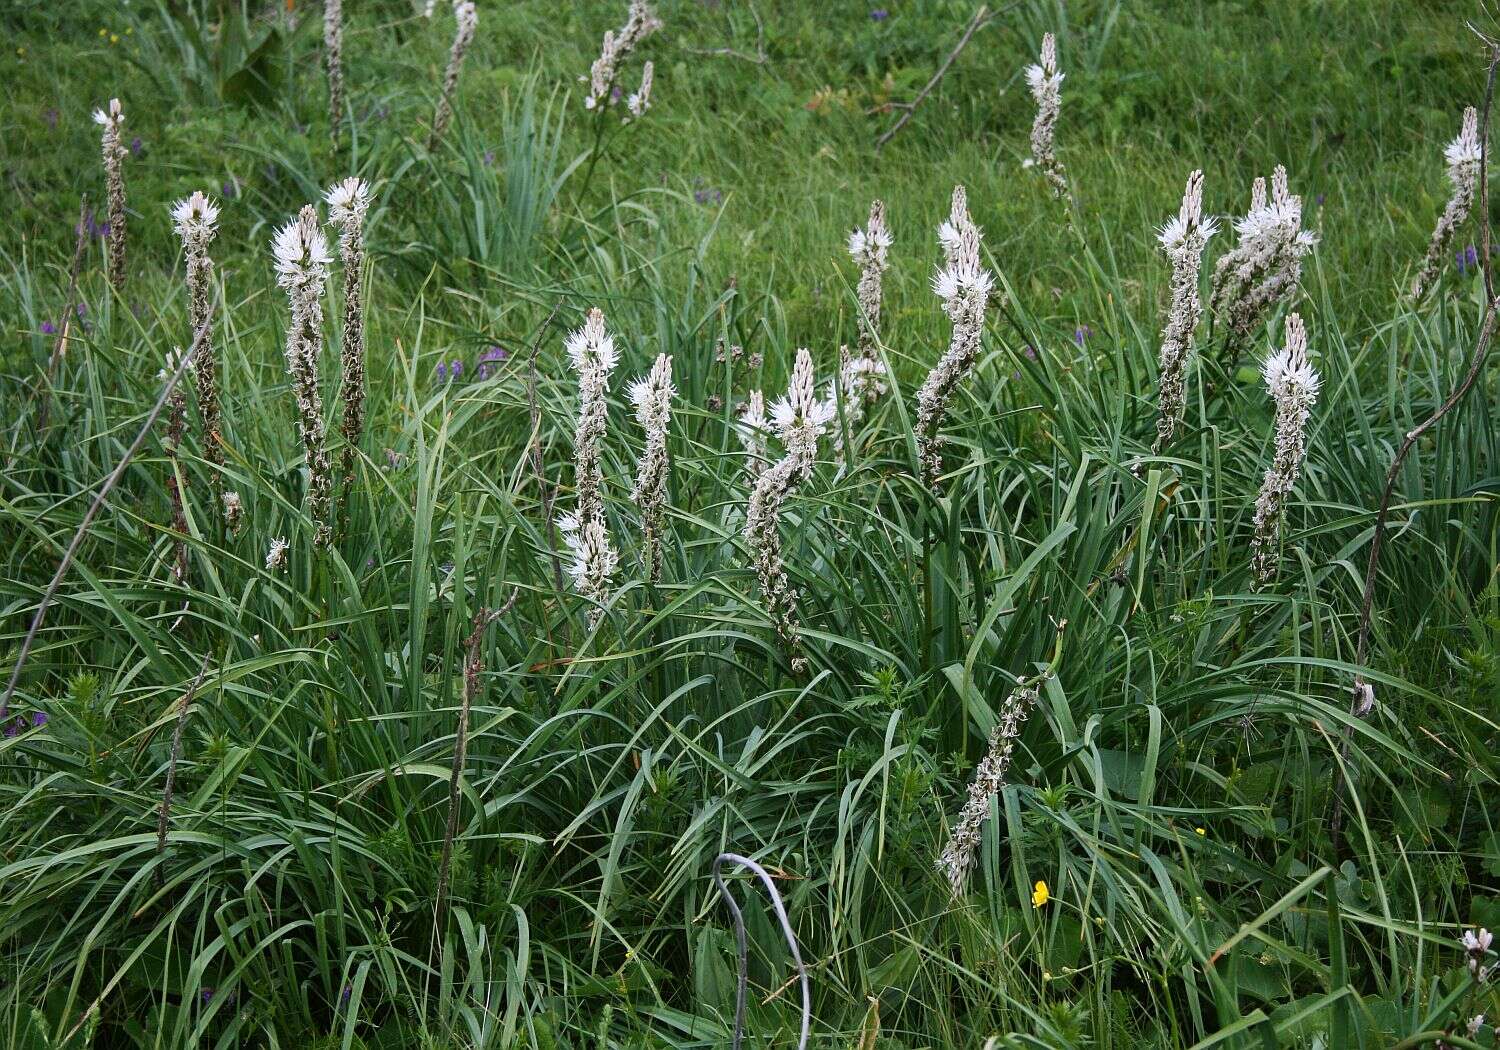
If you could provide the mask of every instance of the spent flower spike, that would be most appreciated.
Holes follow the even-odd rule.
[[[1060,87],[1065,75],[1058,69],[1055,35],[1047,32],[1043,37],[1039,62],[1026,67],[1025,76],[1037,107],[1030,139],[1032,159],[1045,175],[1056,198],[1069,199],[1069,193],[1065,168],[1055,155],[1055,130],[1060,111]]]
[[[670,465],[667,445],[672,401],[676,394],[672,379],[672,357],[662,353],[656,359],[648,375],[633,382],[628,389],[628,396],[635,409],[636,419],[645,432],[645,448],[639,464],[632,496],[642,515],[644,543],[643,557],[649,582],[656,583],[660,580],[662,565],[661,544]]]
[[[217,358],[211,332],[213,316],[213,263],[208,253],[209,246],[216,235],[219,208],[204,192],[196,191],[189,196],[175,203],[170,211],[175,231],[183,243],[192,338],[197,339],[199,330],[207,329],[193,359],[204,456],[211,465],[211,486],[217,494],[221,484],[220,470],[224,457],[221,435],[221,408],[219,400]]]
[[[326,546],[333,539],[330,517],[333,487],[332,467],[325,441],[317,365],[322,351],[322,297],[327,279],[330,260],[327,242],[320,227],[315,209],[309,205],[275,234],[272,247],[277,281],[288,293],[290,320],[286,341],[286,360],[297,411],[299,432],[304,448],[309,474],[307,501],[314,528],[313,542],[316,547]]]
[[[946,264],[935,272],[932,285],[953,325],[949,348],[929,374],[917,394],[916,434],[923,481],[936,491],[941,471],[940,432],[951,396],[960,381],[969,374],[978,358],[986,308],[993,288],[993,275],[982,266],[980,251],[981,232],[968,213],[965,188],[961,184],[954,189],[949,219],[940,225],[938,233]]]
[[[1421,300],[1432,287],[1440,272],[1442,257],[1458,230],[1468,218],[1472,210],[1478,183],[1479,166],[1481,154],[1477,110],[1469,106],[1463,113],[1459,135],[1446,146],[1445,154],[1452,191],[1448,202],[1434,229],[1421,269],[1414,280],[1411,292],[1413,300]],[[1471,260],[1466,257],[1460,259],[1460,273],[1464,271],[1464,261],[1477,262],[1477,257]]]
[[[119,98],[111,98],[107,109],[95,109],[93,119],[101,128],[101,151],[106,177],[106,190],[108,217],[105,236],[109,239],[107,275],[110,283],[117,291],[123,289],[125,276],[126,210],[122,162],[128,151],[122,142],[123,112]]]
[[[661,28],[662,24],[646,0],[631,0],[625,24],[617,31],[608,29],[604,35],[599,57],[592,64],[588,76],[578,78],[590,85],[584,100],[585,108],[590,110],[601,109],[618,101],[620,96],[617,90],[620,65],[644,39]],[[650,77],[648,73],[644,78],[642,91],[636,94],[649,95]],[[648,99],[641,99],[643,113]],[[632,95],[632,113],[635,99]]]
[[[1192,351],[1193,336],[1202,313],[1199,290],[1202,255],[1208,239],[1216,232],[1216,221],[1202,217],[1203,172],[1199,169],[1189,175],[1179,213],[1159,228],[1158,239],[1172,267],[1170,304],[1163,332],[1159,360],[1157,436],[1153,448],[1159,452],[1172,437],[1184,409],[1186,368]]]
[[[1263,376],[1275,406],[1275,447],[1272,465],[1267,470],[1255,505],[1252,566],[1256,584],[1265,587],[1274,579],[1279,561],[1278,548],[1284,503],[1299,475],[1306,450],[1306,426],[1319,389],[1320,378],[1308,359],[1306,330],[1299,315],[1294,313],[1286,318],[1285,347],[1268,357],[1263,370]]]

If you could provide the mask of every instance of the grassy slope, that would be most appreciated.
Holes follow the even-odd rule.
[[[979,37],[888,150],[872,152],[882,99],[908,97],[952,45],[967,6],[893,3],[878,23],[863,4],[761,4],[767,64],[691,54],[687,48],[756,48],[755,21],[736,5],[672,4],[656,39],[657,108],[548,202],[543,192],[591,142],[573,89],[616,5],[488,7],[462,84],[457,128],[435,160],[419,148],[451,28],[391,1],[357,5],[345,52],[358,140],[343,160],[328,146],[314,25],[293,44],[298,69],[269,110],[216,106],[182,83],[164,20],[111,5],[20,6],[5,103],[7,345],[6,634],[18,639],[65,539],[149,404],[160,357],[186,327],[165,203],[193,188],[232,185],[218,242],[230,473],[250,512],[245,534],[222,537],[191,456],[193,574],[187,594],[168,583],[161,450],[150,445],[75,570],[23,681],[21,709],[49,712],[48,730],[2,743],[7,1038],[32,1023],[62,1033],[101,992],[101,1045],[189,1045],[207,1037],[298,1045],[325,1033],[381,1045],[573,1045],[596,1037],[718,1045],[732,1000],[733,944],[706,869],[722,847],[789,871],[788,908],[815,972],[816,1034],[844,1046],[878,1016],[884,1046],[968,1045],[1002,1031],[1042,1044],[1183,1047],[1265,1010],[1290,1046],[1324,1036],[1371,1047],[1451,1021],[1455,923],[1500,921],[1491,816],[1497,680],[1493,389],[1419,447],[1401,492],[1424,505],[1388,551],[1374,674],[1385,706],[1357,737],[1350,855],[1332,858],[1325,823],[1370,511],[1392,444],[1451,384],[1476,329],[1475,282],[1449,270],[1438,299],[1414,314],[1395,301],[1446,193],[1439,154],[1482,73],[1458,3],[1103,5],[1021,4]],[[1137,477],[1128,468],[1149,442],[1155,333],[1166,278],[1150,229],[1173,211],[1187,170],[1205,168],[1209,209],[1230,214],[1279,160],[1324,239],[1307,270],[1303,305],[1325,380],[1278,588],[1252,597],[1246,575],[1249,505],[1268,455],[1269,416],[1253,373],[1207,360],[1190,389],[1189,435]],[[633,584],[635,425],[620,405],[606,459],[627,587],[591,638],[578,598],[555,593],[538,485],[523,455],[530,429],[524,350],[555,303],[570,327],[590,301],[603,305],[626,353],[616,388],[663,349],[678,358],[673,540],[660,594]],[[843,238],[877,194],[889,202],[895,237],[885,334],[900,393],[872,415],[857,470],[824,469],[793,503],[786,532],[817,679],[787,676],[737,539],[745,483],[718,397],[780,387],[794,346],[811,345],[825,373],[854,329]],[[375,178],[370,457],[338,558],[310,558],[280,345],[285,318],[264,251],[273,226],[348,169]],[[937,254],[931,231],[961,179],[1012,298],[953,422],[947,499],[927,500],[913,485],[905,409],[947,333],[925,281]],[[38,329],[61,313],[78,191],[100,192],[90,107],[119,93],[143,150],[129,161],[132,281],[122,303],[107,295],[93,248],[81,283],[93,326],[62,367],[51,433],[34,434],[27,392],[52,343]],[[1031,724],[970,898],[953,909],[931,864],[1011,679],[1046,662],[1063,618],[1065,654]],[[468,618],[520,588],[520,601],[484,644],[486,694],[474,719],[448,938],[434,948],[431,911]],[[1082,209],[1073,234],[1022,160],[1031,112],[1018,70],[1052,27],[1068,74],[1060,142]],[[572,392],[555,330],[542,344],[537,391],[546,477],[567,479]],[[153,855],[173,705],[207,653],[215,670],[189,724],[167,859]],[[498,342],[513,354],[496,380],[441,387],[433,366]],[[752,982],[765,991],[787,976],[775,929],[752,914]],[[753,1030],[795,1038],[793,1002],[750,1010]],[[712,359],[720,335],[765,356],[761,374]],[[288,576],[260,567],[271,537],[297,544]],[[1209,954],[1270,908],[1253,939],[1211,968]],[[1109,578],[1143,519],[1151,531],[1116,583]],[[1301,881],[1331,859],[1344,866],[1310,888]],[[565,119],[557,144],[527,128]],[[1054,901],[1028,906],[1037,877]],[[1144,512],[1174,480],[1164,514]]]

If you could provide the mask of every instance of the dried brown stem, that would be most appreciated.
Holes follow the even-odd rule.
[[[39,435],[47,428],[52,397],[51,386],[58,364],[65,353],[76,311],[75,299],[78,279],[87,242],[88,195],[85,191],[80,197],[79,222],[77,228],[74,253],[71,261],[68,291],[65,301],[65,310],[57,340],[48,360],[45,389],[38,389],[39,404],[37,409],[36,428]]]
[[[159,888],[164,884],[163,860],[175,787],[176,770],[181,754],[182,736],[190,706],[207,673],[213,653],[206,653],[196,676],[179,701],[170,750],[165,787],[158,817],[158,823],[156,883]]]
[[[447,902],[453,845],[456,835],[461,791],[460,782],[466,759],[469,722],[473,703],[480,696],[482,667],[481,648],[485,628],[513,607],[520,592],[517,588],[501,608],[493,610],[482,608],[474,615],[472,630],[465,644],[464,682],[450,780],[447,822],[440,860],[435,907],[435,933],[440,930]]]
[[[1017,5],[1011,4],[1000,12],[990,13],[987,4],[981,4],[974,14],[956,45],[948,54],[930,79],[909,103],[893,103],[891,108],[903,111],[897,121],[876,140],[876,149],[881,148],[909,122],[918,106],[940,83],[956,59],[979,29],[984,27],[1002,12]]]

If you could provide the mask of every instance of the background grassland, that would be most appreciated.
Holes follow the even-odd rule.
[[[653,112],[595,146],[576,85],[623,4],[485,3],[447,142],[423,148],[453,20],[416,18],[407,0],[346,0],[349,122],[341,151],[329,140],[317,5],[292,5],[304,28],[270,40],[250,78],[223,57],[239,5],[13,1],[0,17],[5,464],[0,483],[4,673],[94,487],[118,460],[156,397],[161,357],[190,336],[167,204],[200,187],[225,198],[216,258],[229,477],[250,520],[238,537],[218,526],[195,438],[184,457],[192,573],[171,584],[164,455],[151,441],[92,530],[23,674],[16,710],[47,725],[0,740],[0,1044],[22,1047],[725,1046],[733,1000],[734,939],[708,867],[727,848],[777,871],[814,982],[814,1046],[1197,1047],[1421,1046],[1500,1002],[1468,981],[1455,940],[1466,925],[1500,926],[1500,844],[1495,823],[1500,445],[1492,376],[1414,451],[1400,481],[1368,669],[1381,703],[1367,724],[1346,718],[1359,590],[1379,487],[1397,441],[1452,388],[1474,343],[1483,301],[1478,277],[1451,266],[1420,309],[1400,300],[1447,192],[1440,152],[1482,90],[1484,52],[1463,19],[1491,33],[1493,12],[1454,2],[1024,3],[1006,7],[888,148],[872,142],[947,53],[973,9],[957,3],[662,2]],[[1323,382],[1275,588],[1249,589],[1251,503],[1270,454],[1270,412],[1254,367],[1282,331],[1279,317],[1237,354],[1204,337],[1182,438],[1153,457],[1154,365],[1167,274],[1153,238],[1195,166],[1206,170],[1206,209],[1232,215],[1280,161],[1321,237],[1299,300]],[[747,488],[729,413],[749,388],[780,392],[795,346],[810,346],[825,377],[855,330],[846,237],[879,195],[895,232],[883,335],[896,389],[862,424],[849,470],[825,462],[790,507],[784,531],[815,674],[790,677],[738,540]],[[313,557],[282,348],[286,318],[266,250],[274,227],[350,172],[371,178],[370,412],[349,532],[329,557]],[[624,551],[620,591],[592,633],[580,599],[555,587],[544,501],[569,499],[573,389],[560,334],[599,304],[625,354],[615,386],[672,352],[680,393],[664,585],[640,584],[629,486],[641,437],[618,399],[605,455],[610,521]],[[1008,298],[950,420],[946,494],[930,499],[914,481],[910,397],[949,333],[927,280],[938,255],[933,230],[961,180]],[[92,239],[79,282],[84,315],[49,392],[41,378],[65,309],[79,192],[103,206],[93,108],[117,94],[127,106],[130,280],[111,295]],[[952,903],[933,863],[1010,683],[1049,661],[1062,653],[991,818],[971,893]],[[1071,229],[1024,158],[1032,108],[1019,72],[1051,29],[1067,75],[1058,144],[1080,205]],[[488,632],[465,770],[450,917],[433,920],[468,623],[516,592],[516,606]],[[760,1045],[795,1046],[797,1012],[780,935],[752,905],[749,1030]],[[176,704],[206,658],[210,669],[188,720],[166,853],[155,842]],[[1352,803],[1345,851],[1335,854],[1326,822],[1345,731]],[[270,539],[287,536],[295,552],[285,575],[263,569]],[[498,344],[510,358],[480,382],[478,355]],[[764,48],[764,63],[699,53]],[[250,40],[281,23],[250,10]],[[222,19],[204,54],[190,30]],[[720,338],[757,357],[718,361]],[[433,379],[457,358],[462,381]]]

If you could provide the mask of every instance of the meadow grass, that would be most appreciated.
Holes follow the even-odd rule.
[[[814,1047],[1137,1047],[1491,1047],[1498,999],[1465,965],[1463,930],[1500,927],[1500,761],[1500,441],[1493,374],[1414,447],[1398,478],[1366,662],[1355,655],[1364,570],[1384,476],[1397,446],[1459,383],[1484,321],[1485,291],[1475,266],[1448,261],[1424,303],[1405,297],[1448,193],[1442,149],[1482,94],[1493,13],[1450,1],[1002,3],[899,135],[873,146],[954,45],[977,4],[670,1],[622,75],[627,94],[653,61],[652,108],[628,125],[586,113],[579,83],[626,4],[483,4],[442,141],[427,147],[455,28],[449,5],[380,0],[343,4],[344,128],[330,135],[319,5],[200,0],[16,2],[6,12],[3,259],[2,673],[8,678],[62,552],[159,397],[167,351],[194,342],[171,203],[201,189],[221,202],[213,272],[223,456],[207,455],[189,398],[189,438],[171,454],[153,432],[89,529],[23,669],[0,752],[0,1044],[18,1047],[704,1047],[730,1044],[735,1001],[736,934],[712,875],[720,853],[754,858],[778,886],[811,980]],[[365,261],[366,422],[331,547],[317,551],[285,350],[287,302],[272,273],[272,233],[349,175],[372,184]],[[1241,343],[1201,324],[1175,437],[1155,451],[1158,341],[1172,272],[1154,237],[1201,167],[1205,213],[1233,218],[1279,162],[1320,238],[1294,295]],[[878,346],[890,390],[857,417],[840,406],[841,467],[828,436],[776,521],[806,672],[793,667],[743,535],[752,484],[733,414],[752,389],[778,397],[805,346],[822,386],[860,336],[856,268],[844,248],[877,197],[893,232]],[[915,396],[952,329],[929,285],[954,184],[963,183],[997,289],[974,368],[948,404],[939,485],[923,483]],[[600,605],[571,588],[559,517],[573,506],[577,384],[563,340],[597,306],[618,348],[600,453],[603,516],[621,559]],[[1276,582],[1258,589],[1250,566],[1256,494],[1275,453],[1274,407],[1257,372],[1297,311],[1320,379],[1300,476],[1284,507]],[[736,874],[748,949],[747,1046],[797,1046],[801,1002],[784,937],[756,878]],[[672,354],[670,481],[650,583],[632,486],[645,442],[624,392],[662,354]],[[1037,688],[958,897],[937,863],[1005,703],[1023,678]],[[122,288],[107,281],[108,242],[91,231],[70,293],[79,193],[106,214],[94,108],[121,97],[130,242]],[[1034,108],[1023,74],[1049,31],[1065,76],[1055,143],[1074,197],[1070,213],[1027,159]],[[343,457],[337,400],[343,280],[329,281],[321,372],[328,450]],[[242,499],[244,528],[229,529],[214,497],[216,475]],[[1348,779],[1344,837],[1336,848],[1328,822],[1338,780]],[[1368,719],[1348,714],[1356,674],[1376,690]]]

